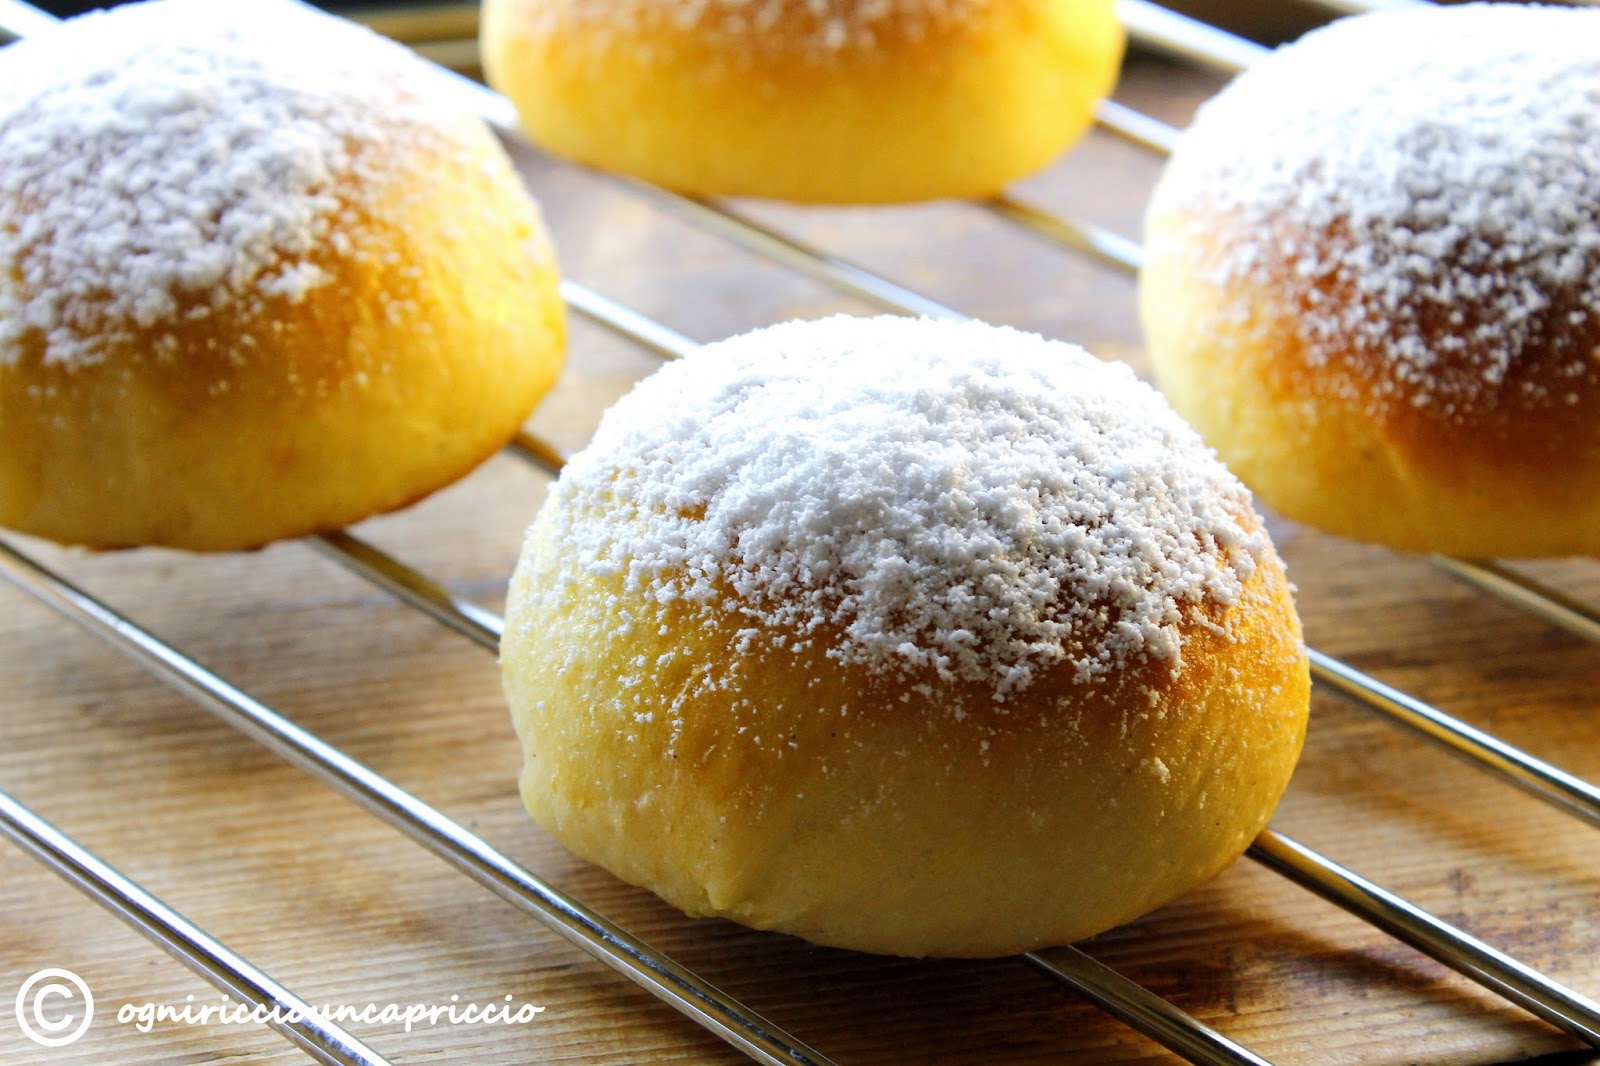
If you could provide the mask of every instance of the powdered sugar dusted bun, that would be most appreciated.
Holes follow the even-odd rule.
[[[482,52],[490,82],[513,100],[531,137],[557,154],[692,193],[754,195],[808,202],[884,202],[985,195],[1047,164],[1089,127],[1094,105],[1114,84],[1124,40],[1110,0],[488,0],[483,11]]]
[[[648,378],[606,415],[592,445],[568,464],[530,532],[512,587],[502,648],[508,696],[526,755],[521,790],[533,815],[567,847],[696,915],[718,915],[837,946],[908,955],[994,956],[1078,939],[1135,917],[1208,878],[1241,852],[1276,804],[1300,749],[1308,697],[1307,663],[1283,570],[1242,488],[1156,394],[1125,370],[1037,336],[971,323],[837,318],[775,327],[715,345]]]
[[[539,218],[496,142],[419,59],[366,31],[284,0],[166,0],[74,20],[0,51],[0,524],[59,540],[102,547],[148,544],[230,550],[346,523],[410,502],[464,473],[508,439],[559,371],[564,330],[554,260]]]
[[[1600,11],[1475,5],[1414,10],[1343,20],[1265,59],[1204,108],[1173,156],[1149,210],[1141,311],[1163,390],[1264,500],[1285,513],[1339,533],[1410,549],[1470,555],[1545,555],[1600,552]]]

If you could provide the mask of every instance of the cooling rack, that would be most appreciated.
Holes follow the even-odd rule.
[[[1506,1061],[1542,1054],[1584,1061],[1600,1039],[1600,1008],[1577,991],[1600,981],[1589,826],[1600,821],[1598,729],[1581,716],[1595,686],[1596,574],[1581,562],[1530,567],[1396,557],[1273,523],[1297,580],[1312,642],[1330,636],[1343,654],[1312,653],[1320,695],[1305,762],[1275,823],[1234,872],[1157,914],[1086,945],[982,964],[868,959],[711,923],[693,923],[540,842],[514,800],[515,751],[495,689],[496,602],[542,481],[590,428],[595,411],[658,358],[769,320],[842,308],[1015,321],[1138,362],[1128,296],[1140,193],[1193,101],[1259,54],[1257,47],[1139,0],[1120,6],[1135,41],[1196,69],[1135,64],[1094,139],[1044,178],[986,203],[856,213],[708,203],[558,165],[518,144],[506,102],[464,82],[460,87],[507,136],[550,215],[571,277],[563,292],[578,319],[573,375],[503,458],[409,515],[240,558],[189,558],[154,551],[90,558],[15,537],[0,538],[0,571],[17,590],[0,621],[8,706],[0,746],[0,832],[240,1003],[269,1004],[424,1002],[500,994],[546,1006],[540,1021],[517,1033],[362,1026],[360,1037],[314,1019],[275,1027],[317,1062],[502,1061],[835,1061],[1146,1061],[1169,1050],[1197,1062]],[[8,988],[48,964],[82,968],[104,1002],[205,1000],[190,977],[126,948],[97,956],[95,946],[120,934],[19,863],[0,867],[9,946],[0,973]],[[298,1057],[257,1031],[117,1028],[101,1015],[80,1045],[46,1051],[1,1028],[3,1058],[37,1062]],[[206,721],[25,605],[38,599],[213,713]],[[0,27],[23,36],[48,19],[25,5],[1,3]],[[679,1021],[611,971],[686,1015],[724,1044]],[[316,779],[349,797],[376,822],[305,783]],[[1508,601],[1525,615],[1466,591],[1439,570]],[[427,865],[391,828],[446,862]],[[158,888],[158,899],[97,855]],[[511,906],[462,885],[463,874]]]

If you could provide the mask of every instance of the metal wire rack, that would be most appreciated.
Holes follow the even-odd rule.
[[[767,1063],[825,1063],[831,1060],[695,973],[524,868],[475,833],[205,668],[40,563],[11,541],[0,539],[0,576],[114,647],[277,756],[346,795],[401,833],[754,1059]],[[212,983],[244,1003],[300,1013],[273,1026],[319,1063],[382,1063],[387,1060],[347,1032],[319,1019],[290,991],[1,791],[0,832]],[[1246,853],[1252,860],[1359,917],[1590,1046],[1600,1048],[1600,1005],[1287,836],[1268,828]],[[1439,746],[1495,777],[1577,818],[1600,826],[1600,789],[1313,648],[1312,669],[1318,685]],[[660,209],[865,303],[895,313],[961,318],[960,312],[840,257],[803,243],[727,204],[687,197],[622,179],[614,182]],[[1174,1052],[1199,1064],[1265,1063],[1265,1059],[1074,947],[1030,953],[1023,960]],[[336,533],[308,540],[307,546],[490,652],[497,650],[501,619],[352,533]],[[1136,43],[1222,73],[1242,69],[1262,54],[1260,47],[1142,0],[1122,0],[1118,9]],[[1118,271],[1138,270],[1138,244],[1099,225],[1062,216],[1010,194],[977,204],[996,219]],[[1600,615],[1580,601],[1499,564],[1438,558],[1438,567],[1569,632],[1600,642]],[[575,313],[654,355],[672,359],[694,349],[692,339],[587,287],[567,281],[562,294]],[[1146,151],[1168,151],[1177,131],[1140,112],[1109,101],[1098,114],[1100,126]],[[510,141],[520,138],[509,102],[478,85],[459,81],[486,119]],[[0,0],[0,32],[20,38],[53,20],[27,4]],[[546,473],[560,470],[562,454],[547,440],[522,433],[508,450]],[[1364,0],[1319,0],[1331,13],[1397,5]]]

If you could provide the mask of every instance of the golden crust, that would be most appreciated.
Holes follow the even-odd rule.
[[[1570,319],[1576,293],[1547,292],[1551,303],[1520,325],[1531,337],[1501,382],[1487,384],[1482,368],[1492,361],[1476,328],[1493,317],[1464,293],[1451,322],[1436,314],[1420,317],[1414,327],[1436,360],[1425,379],[1395,374],[1395,359],[1358,337],[1307,339],[1304,310],[1315,301],[1322,317],[1335,318],[1353,295],[1271,258],[1276,249],[1293,248],[1304,258],[1333,258],[1341,235],[1298,231],[1262,241],[1235,219],[1170,210],[1152,212],[1146,227],[1147,258],[1141,278],[1141,317],[1162,390],[1265,503],[1288,516],[1339,534],[1405,549],[1472,556],[1548,556],[1600,552],[1600,323],[1592,316]],[[1219,271],[1220,259],[1245,240],[1257,251],[1255,270]]]
[[[482,47],[489,81],[514,101],[532,138],[561,155],[693,193],[755,195],[810,202],[885,202],[987,194],[1045,165],[1087,129],[1095,102],[1111,91],[1124,40],[1109,0],[899,0],[819,5],[793,0],[753,4],[629,2],[599,5],[589,0],[489,0],[484,9]]]
[[[107,339],[105,357],[86,364],[47,360],[41,335],[25,333],[12,357],[0,359],[0,524],[64,542],[100,547],[160,545],[200,550],[232,550],[341,525],[403,505],[461,476],[507,440],[559,373],[565,332],[554,260],[536,211],[492,136],[473,118],[438,141],[409,147],[413,168],[376,193],[344,196],[346,230],[306,258],[330,279],[299,296],[263,294],[206,307],[210,294],[197,295],[168,320]]]
[[[1154,662],[1096,683],[1061,666],[1001,703],[983,685],[879,672],[828,657],[823,639],[803,641],[732,611],[655,604],[575,565],[548,506],[532,529],[511,592],[502,651],[507,691],[526,758],[521,790],[533,815],[567,847],[696,915],[718,915],[835,946],[905,955],[993,956],[1070,942],[1131,919],[1207,879],[1239,855],[1266,820],[1287,782],[1303,740],[1309,686],[1305,654],[1282,566],[1270,551],[1234,606],[1184,624],[1182,670]]]

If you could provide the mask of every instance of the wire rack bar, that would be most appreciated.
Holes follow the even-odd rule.
[[[526,431],[519,431],[508,446],[509,450],[523,460],[552,476],[558,475],[561,469],[565,465],[566,459],[554,445]]]
[[[1143,263],[1143,251],[1136,242],[1096,225],[1072,221],[1038,207],[1021,202],[1007,194],[1000,194],[978,203],[993,215],[1038,234],[1052,242],[1086,255],[1101,263],[1136,276]]]
[[[266,1024],[314,1060],[327,1066],[388,1066],[388,1061],[337,1025],[322,1019],[307,1002],[191,922],[7,793],[0,791],[0,834],[219,989],[252,1009],[267,1011]]]
[[[1489,594],[1509,603],[1581,638],[1600,644],[1600,612],[1559,591],[1529,578],[1497,562],[1478,562],[1439,556],[1431,560],[1435,566]]]
[[[566,939],[758,1061],[773,1066],[827,1065],[829,1060],[663,954],[511,861],[482,839],[349,756],[240,691],[0,539],[0,576],[115,648],[281,758],[337,790],[443,860],[540,921]]]
[[[1556,808],[1596,826],[1600,826],[1600,789],[1515,747],[1313,649],[1309,649],[1313,679],[1440,746],[1446,750],[1520,788]]]
[[[1450,926],[1412,904],[1296,842],[1269,829],[1260,834],[1247,853],[1253,859],[1346,910],[1366,920],[1535,1015],[1595,1047],[1600,1047],[1600,1006],[1491,947]]]
[[[1133,40],[1146,47],[1174,57],[1228,73],[1236,73],[1257,61],[1271,50],[1206,23],[1144,0],[1117,0],[1116,12]]]
[[[1271,1066],[1267,1060],[1201,1022],[1073,946],[1028,953],[1024,959],[1039,970],[1064,983],[1112,1015],[1190,1061],[1215,1066]]]
[[[1107,99],[1100,102],[1096,109],[1096,120],[1108,130],[1117,134],[1129,142],[1160,154],[1170,154],[1180,133],[1175,127],[1113,100]]]
[[[1143,248],[1136,242],[1097,227],[1087,231],[1083,225],[1037,207],[1021,204],[1003,194],[981,203],[996,216],[1068,250],[1087,254],[1096,260],[1134,278],[1142,268],[1144,257]]]
[[[1429,6],[1429,0],[1306,0],[1313,5],[1337,16],[1355,15],[1425,6]]]
[[[845,259],[813,247],[755,221],[732,208],[705,198],[686,196],[638,182],[626,181],[628,186],[675,215],[748,250],[814,280],[848,294],[882,310],[940,319],[963,318],[962,313]]]
[[[560,295],[569,307],[591,321],[664,358],[678,357],[697,347],[696,343],[684,335],[585,286],[569,280],[560,282]]]
[[[1600,1047],[1600,1007],[1573,991],[1291,839],[1268,828],[1257,838],[1247,855],[1453,969],[1487,989]],[[1201,1023],[1111,971],[1100,972],[1081,960],[1062,960],[1047,953],[1027,960],[1075,988],[1085,992],[1095,1003],[1170,1049],[1188,1055],[1192,1045],[1169,1043],[1168,1026],[1181,1024],[1204,1057],[1192,1061],[1233,1063],[1246,1060],[1208,1057],[1234,1053]],[[387,588],[408,589],[431,583],[398,560],[364,544],[353,556],[330,555],[334,560]],[[449,608],[447,596],[414,604],[431,615]],[[1129,989],[1136,989],[1163,1005],[1159,1009]],[[484,640],[477,640],[488,651],[498,650]],[[461,626],[445,621],[453,630],[462,631]]]
[[[453,595],[441,585],[414,569],[400,565],[392,557],[357,537],[341,531],[305,539],[304,543],[318,553],[333,560],[394,597],[491,652],[497,651],[504,624],[499,616]]]

